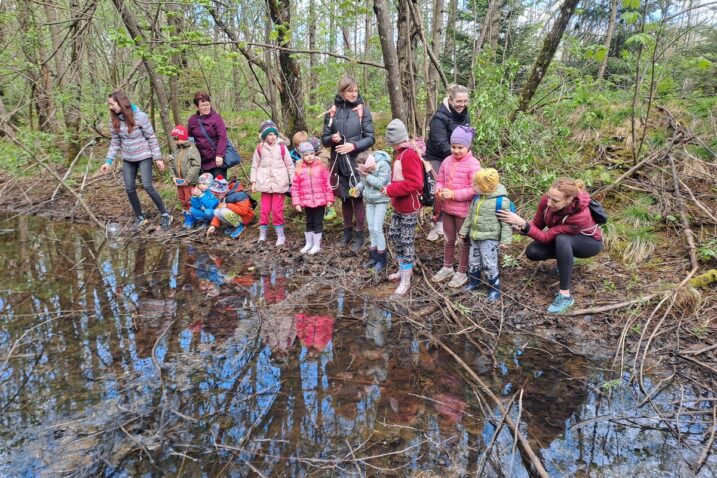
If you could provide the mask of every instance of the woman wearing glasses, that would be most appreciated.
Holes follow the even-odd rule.
[[[448,87],[447,95],[439,105],[430,122],[430,129],[426,146],[425,160],[429,161],[433,170],[437,174],[444,159],[452,155],[450,139],[453,132],[457,126],[470,127],[470,115],[468,110],[469,90],[464,86],[454,84]],[[438,240],[443,234],[442,225],[440,219],[440,204],[437,197],[434,206],[433,223],[427,239],[433,241]]]

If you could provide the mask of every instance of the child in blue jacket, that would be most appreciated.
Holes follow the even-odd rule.
[[[192,196],[190,206],[189,216],[187,216],[187,227],[192,228],[197,224],[209,223],[214,217],[215,208],[219,205],[219,201],[209,189],[213,179],[212,173],[204,173],[197,179],[197,186],[192,189]]]

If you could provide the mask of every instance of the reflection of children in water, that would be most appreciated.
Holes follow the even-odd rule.
[[[134,291],[129,295],[135,306],[135,340],[138,358],[150,358],[154,344],[166,325],[175,317],[177,311],[176,292],[176,284],[177,274],[174,266],[176,255],[161,247],[148,249],[141,247],[135,252],[134,277]]]
[[[264,343],[270,347],[274,359],[280,362],[286,361],[297,334],[292,305],[285,303],[287,296],[287,281],[284,273],[274,272],[270,274],[262,275],[261,280],[261,293],[268,308],[262,315],[262,335]]]
[[[323,352],[332,338],[335,319],[327,315],[309,315],[301,313],[295,315],[296,326],[298,336],[302,345],[308,349],[309,356],[313,357]]]

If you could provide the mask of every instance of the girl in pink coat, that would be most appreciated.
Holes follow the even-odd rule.
[[[469,211],[471,201],[475,193],[473,187],[473,175],[481,169],[479,160],[473,157],[471,150],[474,129],[463,126],[457,126],[451,136],[451,147],[452,155],[446,158],[441,165],[436,183],[436,196],[441,198],[442,202],[441,208],[443,215],[442,222],[445,235],[444,258],[443,266],[432,278],[432,282],[440,282],[450,278],[449,287],[455,288],[460,287],[468,281],[466,273],[469,256],[469,249],[465,244],[461,249],[458,268],[454,274],[453,265],[457,235]]]
[[[291,189],[293,204],[298,212],[304,210],[306,217],[306,226],[305,233],[306,243],[300,252],[304,254],[317,254],[320,250],[322,236],[325,207],[333,203],[334,197],[330,184],[330,174],[328,169],[320,159],[315,156],[315,151],[311,143],[305,141],[299,145],[298,150],[301,155],[301,160],[297,162]]]

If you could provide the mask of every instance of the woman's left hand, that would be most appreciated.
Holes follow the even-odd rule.
[[[222,166],[224,162],[224,158],[220,156],[216,156],[215,159],[215,160],[217,167],[222,167]]]
[[[157,159],[156,164],[160,172],[164,172],[165,168],[163,160],[158,160]]]
[[[335,147],[337,153],[342,154],[348,154],[354,151],[356,148],[355,144],[351,143],[347,143]]]
[[[496,212],[498,219],[502,222],[521,228],[528,222],[522,218],[517,214],[507,210],[501,210]]]

